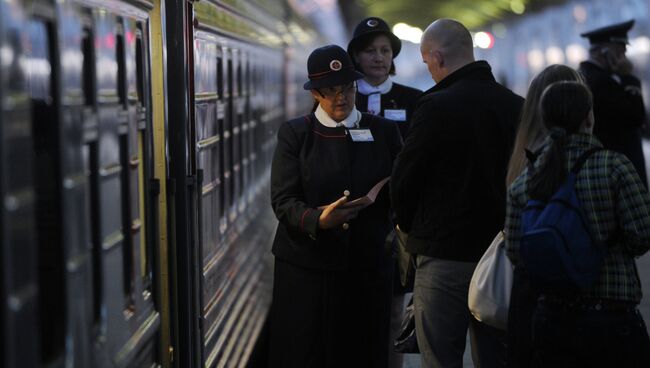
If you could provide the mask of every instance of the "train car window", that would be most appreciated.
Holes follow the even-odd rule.
[[[227,122],[228,129],[232,135],[231,137],[230,152],[230,162],[228,164],[232,177],[229,189],[230,201],[229,206],[231,210],[230,213],[230,220],[233,221],[236,215],[236,210],[235,206],[238,199],[238,177],[239,173],[235,171],[239,163],[238,159],[239,145],[238,143],[239,137],[234,135],[234,129],[237,119],[234,115],[233,102],[233,97],[234,74],[232,57],[229,57],[227,63],[227,84],[229,93],[228,98],[229,121]]]
[[[91,141],[84,148],[90,164],[89,170],[90,204],[90,216],[92,253],[92,274],[93,296],[93,325],[95,338],[99,338],[103,333],[103,321],[105,312],[103,300],[103,274],[102,257],[103,251],[100,230],[100,208],[99,179],[99,171],[98,164],[99,160],[98,141]]]
[[[117,82],[119,102],[124,108],[127,108],[127,72],[126,68],[125,45],[124,31],[121,23],[118,23],[116,35],[116,56],[118,69],[117,74],[118,79]]]
[[[134,194],[131,189],[132,173],[130,165],[130,160],[131,152],[136,148],[130,149],[129,140],[129,134],[133,135],[135,140],[136,131],[135,126],[130,126],[127,132],[119,135],[119,158],[120,164],[123,169],[120,173],[121,179],[121,190],[122,194],[121,198],[123,246],[122,245],[123,277],[123,290],[125,297],[125,307],[128,312],[132,312],[135,304],[134,297],[135,282],[134,273],[134,241],[132,231],[132,221],[134,217],[132,209],[134,207],[136,218],[138,214],[137,208],[139,203],[137,197],[133,199],[132,195],[137,193],[137,186]],[[132,52],[126,53],[126,44],[124,26],[121,18],[118,18],[116,28],[116,38],[117,82],[119,102],[123,109],[129,109],[127,98],[128,92],[127,77],[127,57],[132,57]]]
[[[245,77],[244,80],[245,80],[244,84],[245,94],[249,96],[250,96],[251,86],[251,71],[249,58],[247,58],[246,61]]]
[[[103,334],[103,316],[105,312],[103,308],[102,243],[100,231],[100,210],[99,187],[99,169],[98,164],[99,160],[98,143],[94,140],[89,142],[83,147],[84,155],[87,159],[88,164],[89,200],[90,228],[92,278],[93,332],[96,338]],[[81,45],[83,56],[83,63],[82,67],[84,102],[85,106],[92,108],[96,105],[95,58],[95,50],[94,35],[89,24],[83,28]]]
[[[29,38],[28,61],[28,84],[32,107],[32,121],[35,155],[36,220],[38,245],[39,294],[38,303],[41,340],[49,342],[41,345],[41,359],[46,365],[62,355],[65,347],[65,319],[52,317],[65,315],[66,307],[65,300],[65,264],[61,228],[61,195],[59,159],[59,123],[56,103],[58,99],[52,87],[57,79],[56,71],[51,62],[56,56],[56,38],[51,23],[45,20],[33,19],[26,24]]]
[[[144,289],[150,292],[152,288],[152,281],[154,249],[156,242],[155,234],[150,232],[157,227],[152,223],[155,218],[151,212],[143,212],[145,226],[144,239],[140,244],[141,249],[140,270]],[[138,21],[136,32],[135,50],[136,62],[136,84],[138,99],[140,106],[145,106],[146,102],[145,95],[145,85],[146,75],[144,46],[142,36],[142,23]],[[148,154],[147,143],[147,136],[142,131],[138,134],[139,140],[139,156],[141,156],[141,161],[139,169],[139,174],[141,187],[145,189],[144,182],[149,179],[147,164],[151,159]],[[151,197],[147,195],[144,201],[145,209],[154,204],[148,202]]]
[[[237,67],[236,75],[237,81],[237,94],[238,96],[242,96],[244,95],[243,86],[242,63],[242,59],[241,58],[238,60]],[[241,53],[240,56],[241,57]]]
[[[223,60],[224,56],[224,52],[221,47],[217,47],[216,53],[217,59],[216,73],[217,93],[218,98],[217,107],[217,124],[216,131],[219,135],[221,141],[215,149],[216,158],[214,162],[215,166],[215,175],[218,175],[220,186],[217,188],[218,192],[216,199],[218,208],[217,210],[219,221],[219,234],[224,234],[227,228],[227,206],[228,198],[226,191],[229,186],[230,176],[225,164],[229,161],[228,156],[228,149],[230,142],[230,138],[228,130],[225,124],[225,112],[224,93],[225,95],[224,65]]]
[[[144,59],[141,23],[139,23],[136,34],[136,50],[135,48],[136,56],[136,79],[137,97],[139,102],[144,106]]]
[[[126,301],[126,309],[131,311],[134,307],[133,291],[135,286],[134,273],[134,258],[133,235],[131,229],[132,218],[131,213],[131,204],[137,205],[137,199],[131,198],[130,182],[131,183],[129,164],[129,153],[128,134],[123,134],[119,136],[120,153],[120,164],[125,169],[121,171],[122,201],[122,220],[123,244],[122,248],[123,254],[123,288]]]
[[[218,98],[223,101],[224,95],[224,84],[223,61],[223,55],[221,51],[222,50],[218,50],[217,59],[217,90]]]
[[[84,100],[86,106],[94,106],[96,101],[95,98],[95,81],[94,77],[95,73],[94,46],[93,34],[90,28],[84,28],[82,34],[83,72],[83,80]]]

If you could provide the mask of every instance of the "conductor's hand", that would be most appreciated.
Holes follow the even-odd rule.
[[[319,218],[319,228],[324,229],[330,229],[343,224],[356,216],[357,211],[353,209],[343,209],[337,208],[347,202],[347,198],[348,197],[344,196],[336,201],[330,204],[324,209]]]

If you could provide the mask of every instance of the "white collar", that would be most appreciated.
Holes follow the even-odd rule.
[[[384,94],[388,93],[391,89],[393,84],[392,80],[389,76],[386,80],[377,86],[373,86],[371,85],[363,79],[358,80],[357,83],[358,88],[358,92],[364,95],[368,95],[376,93]]]
[[[318,121],[323,125],[331,128],[344,126],[347,128],[351,128],[356,127],[361,119],[361,113],[354,107],[350,114],[346,118],[340,122],[334,121],[322,108],[320,104],[319,104],[315,112],[315,115]]]

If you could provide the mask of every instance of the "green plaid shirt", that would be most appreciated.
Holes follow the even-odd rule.
[[[592,298],[631,301],[638,303],[641,299],[642,293],[634,257],[641,256],[650,249],[650,197],[629,159],[623,155],[609,150],[595,152],[587,161],[576,178],[576,193],[590,222],[592,235],[599,241],[609,244],[609,251],[598,282],[583,292],[585,297]],[[528,199],[526,186],[529,176],[529,170],[525,169],[523,173],[514,181],[508,191],[505,231],[506,235],[506,250],[514,265],[518,264],[518,252],[521,234],[521,213]],[[569,136],[567,148],[567,170],[572,167],[576,159],[583,153],[593,147],[603,147],[594,136],[585,134],[576,134]],[[543,157],[552,140],[548,137],[541,148]],[[540,157],[535,164],[536,167],[544,158]]]

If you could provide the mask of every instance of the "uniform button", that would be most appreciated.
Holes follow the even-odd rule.
[[[595,306],[595,310],[598,311],[602,310],[602,305],[599,303],[598,302]]]
[[[349,228],[349,224],[347,223],[343,223],[342,227],[344,231],[345,230],[348,230]]]
[[[343,194],[347,197],[350,196],[350,191],[348,190],[344,190]]]

